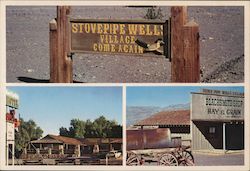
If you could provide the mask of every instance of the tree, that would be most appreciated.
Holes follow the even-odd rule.
[[[27,146],[28,142],[38,139],[42,137],[43,131],[40,127],[36,125],[36,123],[32,120],[24,121],[21,117],[20,120],[20,124],[19,131],[17,132],[15,132],[15,149],[18,155],[22,150],[23,148]]]
[[[92,122],[88,119],[87,121],[86,119],[85,133],[85,137],[92,138],[90,137],[95,137],[96,133],[94,126],[95,127]]]
[[[59,134],[62,136],[71,137],[69,132],[67,128],[63,127],[59,128]]]
[[[122,126],[120,125],[116,125],[115,127],[114,125],[109,133],[108,137],[113,138],[122,138]]]
[[[70,123],[71,127],[70,125],[69,129],[65,128],[66,127],[61,127],[59,130],[59,134],[62,136],[64,136],[76,138],[83,138],[85,133],[85,129],[86,123],[84,121],[77,119],[72,119]]]
[[[119,125],[118,125],[116,121],[112,120],[107,120],[104,116],[100,116],[100,117],[96,119],[92,122],[92,121],[88,119],[89,120],[84,121],[77,119],[73,119],[71,120],[69,129],[62,127],[59,129],[60,135],[69,137],[78,138],[110,138],[115,137],[117,138],[122,137],[122,127]]]
[[[148,8],[146,12],[146,16],[145,14],[144,18],[149,19],[162,19],[163,18],[162,9],[159,7],[153,6],[149,8]]]
[[[83,138],[85,133],[85,122],[78,119],[72,119],[71,122],[71,127],[69,128],[69,132],[76,138]]]

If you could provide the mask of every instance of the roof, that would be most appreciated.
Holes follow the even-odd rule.
[[[54,135],[48,134],[48,135],[42,138],[42,139],[31,141],[31,143],[36,144],[34,143],[49,144],[62,144],[79,145],[90,145],[101,144],[118,143],[122,143],[122,138],[78,138],[80,139],[66,137],[64,136]]]
[[[122,142],[122,138],[113,138],[110,140],[110,143],[114,144],[112,143],[117,143],[121,144]]]
[[[30,142],[33,144],[63,144],[63,142],[53,139],[38,139],[40,140],[34,140]]]
[[[112,143],[110,144],[117,143],[122,143],[122,138],[85,138],[81,140],[83,141],[81,142],[85,142],[83,143],[89,145],[102,144],[107,144]]]
[[[74,138],[67,137],[63,136],[55,135],[48,134],[48,135],[39,140],[31,141],[31,143],[57,143],[55,144],[61,143],[73,145],[82,145],[84,144],[80,141]]]
[[[56,135],[49,135],[51,134],[47,135],[57,140],[65,143],[66,144],[79,145],[83,145],[81,144],[83,143],[78,140],[77,139],[68,137]]]
[[[137,126],[152,126],[169,125],[190,125],[190,110],[177,110],[175,111],[163,111],[155,114],[145,119],[140,121],[135,124]]]

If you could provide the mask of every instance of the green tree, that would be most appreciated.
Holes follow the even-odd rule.
[[[122,127],[119,125],[118,125],[116,121],[112,120],[107,120],[104,116],[100,116],[92,122],[92,121],[88,119],[89,120],[84,121],[77,119],[73,119],[71,120],[69,129],[62,127],[59,129],[60,135],[69,137],[78,138],[109,138],[115,137],[117,138],[122,137]]]
[[[22,118],[20,118],[20,122],[19,131],[15,132],[15,149],[18,155],[21,152],[23,148],[27,146],[28,142],[41,138],[43,133],[43,130],[38,126],[36,124],[33,120],[24,121]]]
[[[120,125],[115,125],[117,126],[112,126],[112,128],[110,132],[109,133],[108,137],[111,138],[122,138],[122,126]]]
[[[85,133],[85,122],[81,120],[77,119],[72,119],[70,124],[71,126],[69,129],[70,134],[74,136],[72,137],[79,138],[83,138]]]
[[[69,129],[65,128],[66,127],[61,127],[59,130],[59,134],[62,136],[64,136],[76,138],[83,138],[85,133],[85,129],[86,123],[84,121],[77,119],[72,119],[70,123],[70,125]]]
[[[105,138],[109,137],[112,133],[111,134],[112,130],[112,127],[117,126],[117,125],[116,121],[112,121],[108,120],[103,116],[100,116],[100,117],[94,120],[91,127],[87,127],[91,129],[88,130],[87,128],[86,131],[87,133],[91,133],[89,134],[84,135],[87,137],[94,137]]]
[[[87,119],[89,120],[86,120],[85,133],[85,137],[92,138],[90,137],[95,137],[95,133],[96,135],[93,123],[92,124],[91,120]]]
[[[69,132],[67,128],[63,127],[59,128],[59,134],[62,136],[71,137]]]

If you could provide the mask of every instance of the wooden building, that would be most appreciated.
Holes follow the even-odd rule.
[[[216,90],[212,90],[204,89],[200,92],[196,92],[192,93],[191,118],[192,146],[193,150],[211,150],[215,149],[228,150],[244,150],[244,93],[226,91]]]
[[[15,131],[18,131],[18,127],[20,126],[20,122],[16,115],[17,115],[19,106],[19,95],[11,91],[7,90],[6,93],[6,149],[5,153],[6,165],[14,165],[15,151]]]
[[[117,151],[122,151],[122,138],[85,138],[80,140],[86,145],[82,152],[83,154],[87,154],[103,152],[107,152],[116,150]]]
[[[122,151],[122,138],[82,138],[76,139],[78,138],[72,138],[63,136],[55,135],[48,134],[48,135],[38,140],[34,140],[29,142],[27,149],[24,149],[24,151],[22,155],[22,158],[33,158],[41,156],[44,158],[56,158],[75,157],[88,156],[94,154],[107,153],[111,151],[117,150],[118,151]]]
[[[139,126],[142,128],[156,127],[159,128],[169,128],[170,130],[171,139],[172,138],[177,137],[181,137],[183,145],[190,145],[191,141],[190,128],[190,110],[177,110],[173,111],[163,111],[155,114],[145,119],[140,121],[133,126]]]
[[[85,145],[80,141],[74,138],[72,138],[61,136],[48,134],[48,135],[38,140],[34,140],[30,142],[29,141],[28,148],[24,150],[24,154],[21,156],[24,158],[29,158],[31,154],[32,155],[36,154],[37,156],[41,155],[45,158],[49,158],[53,156],[53,157],[62,158],[67,156],[71,156],[78,157],[80,156],[81,149],[83,149]]]

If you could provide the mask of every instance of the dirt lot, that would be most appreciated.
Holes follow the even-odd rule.
[[[194,156],[195,166],[243,166],[244,164],[244,154],[223,154],[219,155],[213,154],[193,154]],[[157,165],[157,163],[145,163],[145,165]]]
[[[198,166],[224,166],[231,165],[229,166],[240,165],[244,165],[244,154],[228,154],[220,155],[202,154],[194,154],[195,161],[195,165]]]
[[[194,19],[200,26],[200,52],[202,76],[202,82],[244,82],[244,11],[243,7],[188,7],[189,20]],[[7,46],[7,82],[48,82],[49,78],[49,21],[56,17],[56,7],[18,7],[12,6],[6,8],[6,21],[7,26],[6,30]],[[77,54],[73,56],[74,79],[75,81],[91,83],[104,83],[108,82],[119,83],[127,83],[138,82],[143,83],[170,82],[170,71],[171,63],[166,59],[160,58],[125,56],[121,55],[95,54]],[[143,19],[146,13],[147,8],[121,7],[72,7],[72,17],[77,18],[108,19]],[[168,19],[170,12],[170,7],[161,7],[164,20]]]

